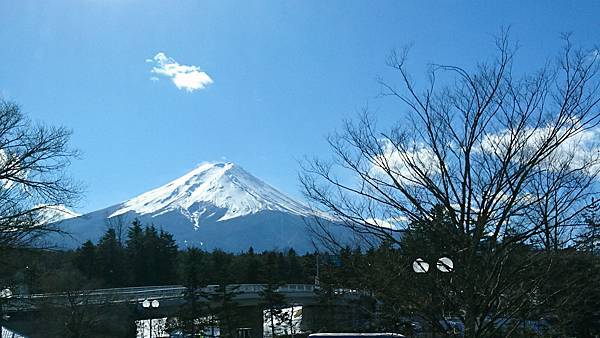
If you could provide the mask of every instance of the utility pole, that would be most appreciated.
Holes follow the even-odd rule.
[[[319,254],[317,251],[316,256],[316,268],[315,285],[317,287],[319,287],[320,283],[319,276]]]

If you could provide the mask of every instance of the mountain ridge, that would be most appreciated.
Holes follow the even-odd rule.
[[[242,216],[264,210],[282,211],[308,217],[311,213],[309,208],[288,197],[263,181],[251,175],[240,166],[230,162],[205,162],[186,174],[159,187],[139,195],[122,203],[123,206],[108,217],[118,216],[132,210],[139,214],[159,214],[178,208],[189,210],[196,203],[210,204],[216,207],[229,210],[220,220],[224,220]],[[202,213],[208,210],[194,210]]]
[[[228,251],[245,251],[251,246],[258,250],[293,248],[299,252],[313,250],[313,245],[306,227],[307,221],[315,217],[327,218],[322,213],[314,211],[302,203],[295,200],[246,171],[240,166],[230,162],[204,162],[191,171],[165,184],[120,203],[76,217],[67,219],[60,222],[77,242],[65,245],[72,248],[89,239],[96,240],[101,236],[104,230],[118,219],[126,224],[137,218],[143,223],[156,225],[173,234],[178,244],[185,246],[197,246],[207,249],[222,249]]]

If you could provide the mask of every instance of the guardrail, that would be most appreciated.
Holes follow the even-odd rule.
[[[4,311],[16,311],[30,309],[34,309],[40,304],[46,303],[51,304],[63,304],[70,303],[92,305],[115,303],[139,303],[147,299],[165,300],[170,299],[183,299],[187,288],[181,285],[172,285],[168,286],[148,286],[86,290],[50,293],[21,295],[13,295],[9,301],[4,303]],[[319,287],[311,284],[285,284],[278,287],[277,291],[288,296],[298,295],[302,297],[315,295]],[[227,286],[228,290],[233,291],[240,297],[245,298],[259,297],[258,294],[266,289],[267,284],[236,284]],[[335,289],[334,294],[339,295],[345,295],[354,296],[367,295],[367,293],[351,289]],[[209,285],[198,290],[201,293],[208,294],[217,292],[219,285]]]
[[[259,293],[263,291],[267,288],[267,284],[231,284],[227,286],[228,290],[234,290],[238,293]],[[277,287],[277,292],[286,293],[309,292],[313,292],[317,289],[314,285],[310,284],[285,284]],[[220,285],[208,285],[207,287],[201,288],[201,291],[208,292],[214,292]]]

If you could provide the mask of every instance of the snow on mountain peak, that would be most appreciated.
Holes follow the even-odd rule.
[[[140,215],[148,214],[155,216],[172,211],[178,211],[198,225],[200,217],[208,217],[220,210],[226,212],[218,221],[230,219],[267,210],[285,212],[308,217],[312,214],[309,208],[294,200],[247,172],[239,166],[232,163],[208,162],[200,165],[188,173],[158,188],[151,190],[121,204],[109,217],[120,215],[132,211]]]
[[[34,208],[39,208],[37,215],[39,218],[38,223],[42,224],[46,224],[56,222],[63,220],[78,217],[82,215],[69,209],[63,205],[38,205]]]

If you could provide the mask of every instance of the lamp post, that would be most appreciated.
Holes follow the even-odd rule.
[[[450,258],[446,257],[440,257],[436,263],[436,267],[440,272],[444,273],[453,272],[454,270],[454,266],[453,262]],[[417,258],[412,264],[413,271],[416,273],[428,273],[430,264],[425,261],[421,258]]]
[[[11,290],[9,288],[5,288],[0,291],[0,315],[2,315],[2,319],[7,320],[8,320],[9,316],[6,314],[4,314],[4,303],[5,299],[9,299],[11,298],[13,294]]]
[[[435,264],[438,271],[442,273],[449,273],[454,271],[454,263],[450,258],[446,257],[440,257]],[[419,257],[413,261],[412,266],[414,272],[419,274],[422,273],[427,273],[429,270],[430,264],[423,259]],[[453,329],[454,334],[456,330],[453,326]],[[452,283],[452,278],[450,278],[450,283]]]
[[[160,304],[158,300],[155,300],[157,299],[151,301],[147,299],[145,299],[142,303],[142,307],[147,310],[152,309],[156,309],[158,308]],[[153,318],[151,316],[150,321],[150,338],[152,338],[152,322]]]
[[[443,257],[439,258],[436,264],[437,269],[442,272],[444,273],[453,272],[454,268],[454,266],[453,262],[450,258],[446,257]]]

